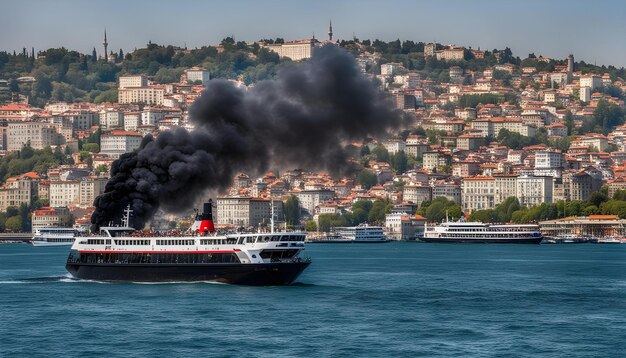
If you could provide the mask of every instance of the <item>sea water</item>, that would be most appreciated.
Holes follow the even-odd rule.
[[[626,245],[564,245],[430,244],[396,242],[385,244],[309,244],[305,251],[314,261],[292,287],[252,287],[207,283],[172,283],[164,284],[108,283],[72,279],[63,268],[69,247],[34,247],[23,244],[0,245],[0,357],[7,357],[186,357],[339,357],[490,356],[513,357],[626,357]]]

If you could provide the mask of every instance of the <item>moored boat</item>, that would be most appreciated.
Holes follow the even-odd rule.
[[[488,224],[477,222],[444,222],[439,225],[426,227],[422,241],[437,243],[513,243],[540,244],[543,238],[538,225],[530,224]]]
[[[69,246],[73,244],[78,233],[76,229],[70,228],[49,227],[47,228],[36,229],[32,238],[30,242],[33,246]]]
[[[307,242],[316,243],[385,243],[390,241],[384,234],[382,227],[363,224],[358,226],[346,227],[337,227],[334,232],[312,238]]]

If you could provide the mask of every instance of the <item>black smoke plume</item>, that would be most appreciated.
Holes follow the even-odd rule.
[[[126,206],[130,204],[133,211],[132,225],[140,230],[159,208],[172,212],[179,212],[189,208],[206,189],[223,190],[229,186],[235,174],[241,171],[258,176],[272,167],[297,167],[312,170],[326,170],[336,174],[345,173],[350,156],[346,146],[350,141],[382,136],[389,131],[404,127],[408,119],[395,109],[387,97],[383,96],[373,82],[361,75],[351,54],[334,46],[328,45],[316,50],[310,62],[284,65],[276,80],[261,81],[248,90],[237,88],[226,80],[212,80],[190,110],[190,118],[195,127],[191,132],[181,128],[162,132],[155,138],[149,135],[144,138],[139,149],[123,155],[112,164],[111,176],[104,193],[95,200],[96,209],[91,218],[92,230],[119,221]]]

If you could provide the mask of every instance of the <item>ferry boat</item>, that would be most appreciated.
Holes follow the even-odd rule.
[[[77,230],[73,228],[69,228],[47,227],[49,228],[36,229],[34,235],[30,242],[34,246],[69,246],[73,244],[75,240],[77,234]]]
[[[208,281],[234,284],[255,285],[290,285],[312,262],[299,256],[304,249],[305,234],[296,232],[274,232],[272,219],[272,231],[267,233],[256,233],[216,235],[212,219],[212,206],[210,202],[204,204],[204,213],[196,215],[196,219],[190,230],[192,234],[173,236],[144,236],[129,226],[130,208],[126,209],[122,227],[100,227],[100,234],[77,239],[70,251],[65,268],[76,278],[106,281],[160,282],[177,281]]]
[[[362,225],[350,227],[337,227],[334,232],[329,233],[309,239],[307,242],[314,243],[383,243],[391,241],[383,234],[383,228],[379,226],[371,226],[363,223]]]
[[[513,243],[540,244],[543,238],[538,225],[530,224],[487,224],[479,222],[444,222],[439,225],[426,227],[422,241],[437,243],[447,242],[454,243]]]

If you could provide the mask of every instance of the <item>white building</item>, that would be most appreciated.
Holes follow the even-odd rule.
[[[109,178],[97,177],[85,177],[80,180],[79,189],[79,197],[78,204],[82,207],[86,207],[93,206],[96,197],[103,193],[104,193],[106,184]]]
[[[264,199],[245,197],[224,197],[217,198],[216,221],[217,225],[233,225],[239,227],[253,227],[261,224],[265,224],[269,226],[271,218],[271,203],[269,199]],[[284,221],[283,206],[282,201],[274,200],[274,213],[275,221]]]
[[[432,190],[430,186],[424,185],[405,185],[403,189],[403,193],[402,197],[403,201],[407,201],[415,204],[419,207],[424,201],[428,201],[432,200]]]
[[[140,133],[136,132],[117,130],[115,130],[110,133],[104,134],[101,135],[101,154],[106,154],[117,159],[122,154],[133,151],[139,147],[143,137]]]
[[[146,77],[142,75],[134,75],[132,76],[120,76],[119,79],[119,89],[133,88],[142,87],[146,87],[148,86],[148,82]]]
[[[210,79],[210,75],[209,71],[203,68],[198,67],[194,67],[189,69],[185,70],[186,77],[188,82],[194,82],[199,81],[204,85],[206,85]]]
[[[32,216],[32,232],[45,228],[54,227],[66,227],[70,225],[71,216],[68,208],[64,207],[60,207],[56,208],[52,207],[44,207],[40,209],[33,211]]]
[[[517,198],[522,206],[530,207],[542,204],[543,203],[553,203],[553,178],[549,176],[538,176],[522,175],[517,178]]]
[[[8,122],[7,137],[7,151],[14,151],[19,150],[28,143],[33,149],[43,149],[48,146],[54,146],[59,144],[59,136],[55,127],[53,124],[42,122]]]
[[[77,204],[79,199],[80,187],[80,180],[60,180],[58,181],[50,181],[50,195],[49,193],[51,207],[65,207],[71,204]]]
[[[385,216],[385,232],[389,239],[396,240],[414,240],[423,237],[425,227],[426,219],[418,215],[410,216],[405,213],[392,213]]]
[[[142,124],[141,120],[142,116],[141,112],[128,112],[124,113],[124,130],[127,131],[136,131],[138,127]]]
[[[494,196],[494,205],[497,205],[501,203],[505,200],[510,197],[515,197],[517,194],[517,182],[518,174],[495,174],[494,177],[494,187],[495,191]]]
[[[563,157],[562,153],[558,151],[546,150],[535,151],[535,164],[534,171],[535,175],[540,176],[561,177],[563,166]]]
[[[120,89],[118,92],[118,103],[123,104],[135,104],[158,105],[163,105],[165,90],[164,86],[151,86],[149,87],[141,87]]]
[[[303,39],[305,40],[300,40],[288,42],[281,44],[268,44],[262,43],[261,46],[269,49],[277,53],[281,57],[287,57],[295,61],[311,58],[316,40],[314,39]]]
[[[124,113],[117,110],[108,109],[100,111],[99,119],[100,125],[105,129],[124,128]]]
[[[334,198],[335,194],[334,191],[326,189],[321,189],[317,190],[304,190],[297,192],[292,193],[298,198],[301,208],[307,213],[313,215],[316,207],[325,202]]]
[[[141,125],[158,125],[159,122],[165,118],[165,112],[151,108],[145,108],[141,113]]]
[[[463,179],[462,188],[462,206],[464,211],[469,212],[486,209],[493,209],[495,205],[495,179],[492,177],[468,177]]]
[[[590,88],[592,92],[593,90],[602,86],[602,77],[594,75],[589,75],[585,76],[581,76],[580,79],[579,83],[581,88],[586,87]]]
[[[404,141],[400,139],[389,139],[387,140],[386,140],[382,143],[389,153],[390,154],[395,154],[399,152],[400,151],[405,151],[406,147],[406,145]]]
[[[591,99],[591,88],[589,87],[580,87],[579,94],[579,99],[580,101],[588,103]]]

